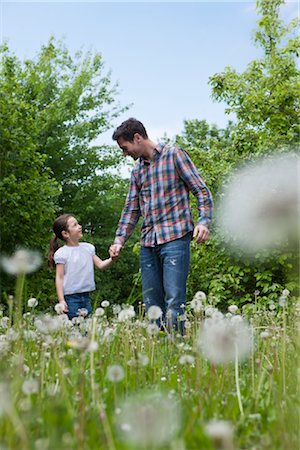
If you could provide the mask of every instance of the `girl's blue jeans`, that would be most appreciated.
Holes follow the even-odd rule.
[[[71,320],[75,317],[79,316],[78,310],[83,308],[87,309],[89,316],[92,312],[92,308],[89,293],[87,292],[83,292],[85,293],[76,293],[72,294],[64,295],[65,300],[68,306],[68,318]]]
[[[184,319],[186,300],[186,285],[190,262],[190,252],[191,232],[181,238],[153,247],[147,247],[141,246],[140,257],[142,280],[143,299],[145,304],[146,311],[153,305],[159,306],[163,312],[162,319],[169,331],[178,331],[184,336]]]

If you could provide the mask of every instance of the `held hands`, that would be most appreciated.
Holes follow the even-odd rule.
[[[200,244],[204,242],[209,239],[209,230],[205,225],[197,224],[194,229],[193,235],[193,239],[195,240],[197,244]]]
[[[109,254],[113,261],[117,259],[119,256],[122,249],[122,245],[120,244],[112,244],[109,249]]]

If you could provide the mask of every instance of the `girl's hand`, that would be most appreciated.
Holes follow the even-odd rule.
[[[58,302],[63,306],[63,313],[67,313],[68,311],[68,306],[65,300],[61,301]]]

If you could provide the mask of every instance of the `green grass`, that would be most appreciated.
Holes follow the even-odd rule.
[[[227,448],[259,450],[297,450],[299,437],[299,412],[297,327],[299,323],[299,304],[292,298],[286,307],[271,311],[262,305],[251,306],[243,313],[254,329],[254,345],[249,357],[235,366],[234,361],[225,365],[212,365],[196,348],[195,342],[203,320],[203,314],[193,315],[191,311],[186,311],[190,326],[184,339],[177,337],[170,339],[164,332],[154,336],[147,335],[147,322],[141,311],[134,319],[121,323],[111,313],[111,306],[105,311],[110,316],[95,317],[71,328],[65,327],[49,332],[40,332],[34,323],[41,313],[28,312],[20,323],[17,319],[13,326],[7,318],[0,318],[0,365],[1,373],[0,396],[0,449],[28,449],[43,450],[86,449],[121,450],[137,448],[175,450]],[[141,395],[141,408],[149,401],[147,396],[143,397],[143,392],[158,395],[176,405],[181,419],[177,431],[160,446],[151,441],[134,445],[123,438],[123,434],[117,430],[124,406],[124,399],[134,399],[137,394]],[[206,424],[213,419],[230,421],[234,430],[233,446],[228,447],[223,443],[216,444],[206,433]],[[107,367],[115,364],[120,365],[124,370],[124,378],[118,382],[112,382],[107,377]],[[38,383],[32,384],[34,393],[24,393],[24,381],[33,379]],[[149,427],[155,431],[157,417],[162,421],[168,417],[159,418],[159,407],[156,418],[149,415]],[[180,364],[181,355],[191,355],[195,358],[192,364]],[[237,367],[242,411],[237,398],[236,371]],[[98,348],[93,351],[88,350],[91,341],[98,343]],[[260,332],[269,331],[269,337],[262,339]],[[137,427],[142,426],[137,416]]]

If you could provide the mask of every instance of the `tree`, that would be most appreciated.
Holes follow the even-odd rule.
[[[0,138],[1,160],[1,179],[0,183],[1,205],[1,215],[0,219],[1,233],[1,252],[11,252],[18,245],[33,247],[40,247],[44,241],[45,233],[51,224],[51,217],[54,213],[56,200],[59,193],[58,185],[54,179],[49,168],[45,167],[46,156],[36,151],[36,141],[37,125],[34,119],[34,107],[24,93],[24,72],[16,57],[9,54],[8,48],[5,44],[1,49],[0,88]]]
[[[104,247],[106,256],[108,239],[113,240],[111,225],[116,224],[123,205],[125,193],[119,171],[122,159],[122,154],[113,147],[97,145],[97,138],[111,127],[111,122],[127,108],[121,108],[116,100],[117,86],[111,84],[110,75],[104,72],[104,63],[101,54],[89,52],[85,54],[78,52],[72,57],[62,42],[58,42],[52,37],[34,58],[21,62],[10,52],[7,44],[1,47],[0,93],[0,119],[1,173],[2,179],[0,187],[2,196],[1,227],[1,252],[12,252],[18,245],[38,248],[46,256],[48,242],[51,236],[51,226],[55,217],[62,212],[70,212],[76,214],[83,224],[86,239]],[[28,290],[34,294],[38,293],[46,300],[55,296],[53,276],[45,269],[31,278]],[[2,277],[5,291],[10,284]],[[126,269],[127,258],[124,260],[125,272],[132,273]],[[120,286],[120,274],[115,271]],[[132,267],[132,257],[129,253],[128,258]],[[126,278],[127,291],[130,284]]]
[[[258,27],[254,35],[254,41],[263,51],[262,57],[249,63],[244,73],[238,73],[233,67],[226,67],[223,72],[213,75],[209,81],[212,87],[212,97],[218,101],[225,101],[228,106],[226,111],[235,113],[237,120],[236,127],[233,135],[236,151],[239,155],[244,156],[255,153],[259,153],[282,146],[299,144],[300,136],[300,72],[297,66],[297,58],[300,53],[300,37],[292,33],[300,22],[296,19],[287,25],[280,18],[280,5],[285,2],[282,0],[257,0],[257,9],[261,16],[258,22]]]
[[[243,73],[238,74],[234,68],[226,67],[224,72],[213,75],[210,79],[214,100],[225,101],[228,106],[226,111],[236,113],[236,123],[230,123],[224,131],[209,126],[205,121],[186,121],[183,135],[177,141],[187,149],[213,193],[216,209],[222,192],[221,186],[227,183],[236,167],[261,153],[280,151],[286,147],[299,144],[300,127],[299,114],[299,71],[296,65],[296,58],[299,54],[299,37],[288,37],[296,25],[296,20],[285,26],[279,18],[279,7],[283,2],[279,0],[259,0],[256,5],[261,15],[254,37],[256,43],[262,47],[264,53],[260,59],[250,62]],[[297,263],[298,255],[291,251],[275,251],[267,256],[259,254],[252,258],[246,258],[242,251],[232,254],[227,251],[225,241],[220,230],[212,223],[212,239],[204,245],[193,249],[188,288],[190,296],[200,289],[210,293],[217,301],[226,303],[230,299],[244,303],[252,300],[257,289],[265,300],[276,300],[280,291],[285,287],[292,290],[297,288],[298,280]]]

